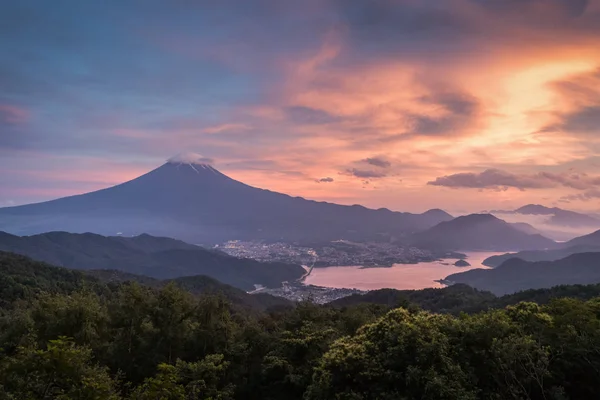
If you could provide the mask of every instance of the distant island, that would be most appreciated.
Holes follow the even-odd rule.
[[[464,259],[460,259],[454,263],[454,266],[459,267],[468,267],[472,265]]]

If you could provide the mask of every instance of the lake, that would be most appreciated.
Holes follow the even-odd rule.
[[[479,252],[462,252],[468,256],[467,261],[472,265],[468,267],[455,267],[453,264],[457,259],[411,264],[396,264],[390,268],[362,268],[358,266],[345,266],[321,268],[313,268],[312,272],[305,280],[305,284],[336,288],[353,288],[363,290],[372,290],[384,288],[405,289],[417,289],[443,287],[443,285],[434,280],[442,279],[451,274],[477,268],[489,268],[481,264],[488,257],[505,253]],[[446,262],[450,265],[442,265]]]

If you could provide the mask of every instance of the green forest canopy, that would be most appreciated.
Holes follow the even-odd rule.
[[[407,292],[385,302],[367,298],[333,306],[321,306],[305,302],[264,312],[233,304],[224,293],[193,294],[173,283],[152,287],[134,282],[108,284],[75,271],[51,267],[22,257],[4,254],[0,259],[0,291],[3,301],[0,310],[0,399],[428,399],[595,399],[600,389],[600,290],[599,286],[578,286],[523,292],[512,297],[499,298],[467,288]],[[488,310],[477,312],[473,305],[488,297]],[[588,299],[554,298],[564,295]],[[461,313],[461,303],[469,313]]]

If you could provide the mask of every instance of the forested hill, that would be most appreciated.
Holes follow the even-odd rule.
[[[171,279],[184,276],[205,275],[244,290],[253,290],[256,283],[268,287],[279,287],[283,281],[289,281],[300,278],[306,271],[299,265],[261,262],[250,259],[242,259],[169,238],[142,235],[134,237],[108,237],[90,233],[78,234],[63,232],[51,232],[38,235],[20,237],[0,231],[0,251],[12,252],[28,256],[34,259],[65,267],[84,270],[95,269],[114,269],[134,274],[148,276],[160,279]]]
[[[172,283],[194,295],[213,295],[225,297],[232,305],[246,309],[259,310],[263,311],[272,307],[291,306],[291,302],[285,299],[265,294],[255,295],[249,295],[244,291],[222,283],[209,277],[200,275],[167,280],[160,280],[148,277],[126,273],[116,270],[95,270],[81,271],[58,267],[36,261],[24,256],[0,251],[0,305],[7,306],[17,300],[30,298],[41,293],[71,294],[79,290],[89,290],[97,293],[104,294],[116,288],[119,284],[135,282],[154,289],[160,289]]]
[[[333,301],[328,305],[339,308],[370,304],[371,305],[379,305],[391,308],[416,306],[428,311],[453,314],[468,313],[473,313],[506,307],[523,301],[534,302],[538,304],[547,304],[554,299],[566,297],[583,300],[589,300],[600,296],[600,284],[586,285],[563,285],[542,289],[532,289],[498,297],[490,292],[478,290],[464,284],[457,284],[438,289],[434,288],[418,290],[407,290],[385,289],[374,290],[364,294],[356,294]]]
[[[172,283],[158,289],[141,284],[119,284],[123,277],[113,276],[113,284],[104,284],[81,273],[43,265],[21,257],[3,254],[0,281],[2,291],[14,286],[27,288],[27,292],[13,297],[16,301],[0,305],[0,399],[92,399],[129,400],[246,399],[250,400],[401,399],[483,399],[593,399],[600,390],[600,298],[584,301],[573,298],[553,299],[544,305],[524,301],[505,308],[456,316],[423,311],[409,302],[390,306],[364,303],[342,307],[321,306],[306,302],[268,313],[250,313],[232,305],[222,296],[192,294]],[[554,294],[588,298],[598,293],[599,287],[570,287],[544,293],[535,291],[523,292],[520,299],[536,298],[545,304]],[[413,300],[440,297],[432,308],[444,306],[444,294],[452,294],[452,290],[413,291]],[[463,293],[493,299],[491,294],[456,286],[449,302]]]

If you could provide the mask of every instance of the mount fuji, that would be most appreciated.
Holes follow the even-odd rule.
[[[431,210],[422,214],[394,212],[387,209],[372,210],[358,205],[346,206],[303,199],[249,186],[226,176],[212,166],[210,160],[194,154],[184,154],[173,158],[159,168],[128,182],[102,190],[40,203],[0,209],[0,229],[16,235],[28,235],[60,230],[77,233],[90,232],[107,235],[122,233],[127,236],[143,233],[172,237],[197,243],[214,243],[233,239],[250,240],[254,239],[291,241],[347,239],[351,240],[386,239],[405,236],[411,233],[429,228],[443,221],[451,220],[452,216],[441,210]]]

